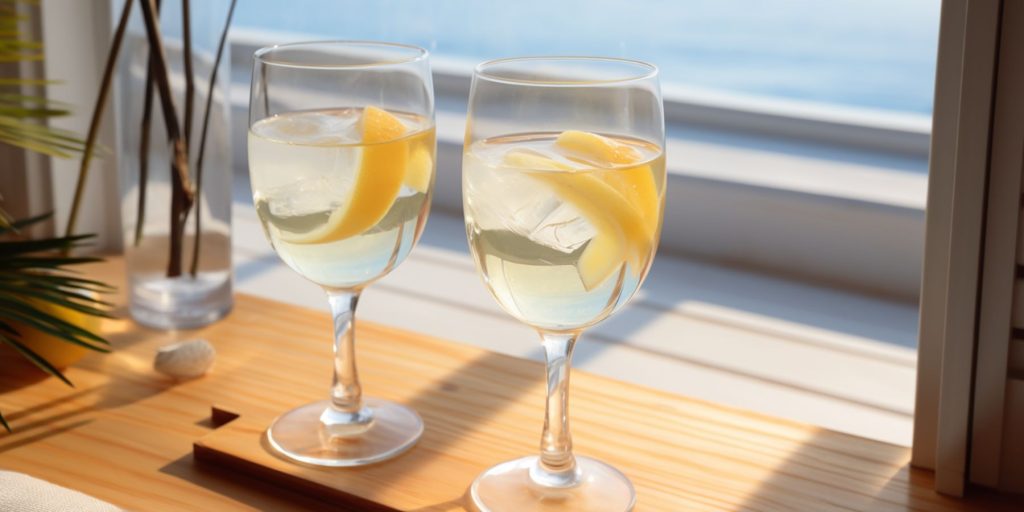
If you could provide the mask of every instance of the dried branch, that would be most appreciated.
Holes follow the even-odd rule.
[[[148,183],[149,143],[151,130],[152,100],[154,86],[152,76],[152,57],[150,56],[147,67],[144,97],[139,146],[139,186],[134,239],[134,246],[138,246],[141,241],[145,219],[146,199]]]
[[[228,12],[224,27],[221,33],[208,87],[200,137],[196,169],[196,193],[199,198],[195,213],[195,235],[190,272],[193,277],[197,276],[201,236],[201,197],[204,157],[207,140],[207,134],[217,76],[236,4],[236,0],[232,0]]]
[[[152,47],[147,58],[147,69],[145,81],[144,103],[141,123],[139,153],[139,187],[134,238],[134,246],[138,246],[141,242],[144,227],[149,168],[149,148],[151,128],[152,108],[152,99],[154,91],[153,66],[153,51]],[[158,17],[161,9],[161,0],[156,0],[156,10]]]
[[[192,47],[192,43],[190,5],[190,0],[182,0],[183,32],[183,56],[185,80],[184,133],[186,145],[191,149],[191,135],[193,122],[194,96],[195,92]]]
[[[182,139],[182,133],[176,112],[170,84],[169,72],[158,21],[155,14],[154,0],[140,0],[143,12],[146,30],[146,35],[152,51],[154,75],[161,103],[165,125],[169,138],[173,141]],[[187,168],[183,178],[187,179]]]
[[[181,275],[181,261],[184,231],[184,222],[194,202],[194,191],[191,186],[188,170],[188,149],[186,141],[182,138],[182,134],[173,100],[167,63],[158,21],[152,0],[141,0],[147,38],[153,51],[155,76],[167,132],[172,146],[173,154],[171,161],[172,184],[171,199],[170,254],[167,271],[167,277],[176,277]]]
[[[132,0],[126,0],[116,29],[113,38],[105,66],[98,94],[92,115],[80,165],[78,178],[68,220],[65,231],[65,237],[73,234],[88,173],[91,160],[94,153],[100,124],[109,94],[113,73],[122,44],[125,31],[131,10]]]

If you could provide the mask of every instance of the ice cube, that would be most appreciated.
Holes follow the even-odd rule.
[[[342,112],[302,112],[304,113],[288,114],[276,117],[272,121],[260,123],[254,127],[258,135],[275,140],[298,144],[322,145],[359,143],[360,137],[356,116]]]
[[[328,175],[322,175],[300,180],[266,190],[262,195],[266,197],[270,211],[276,217],[290,217],[325,212],[330,212],[341,206],[346,200],[346,191],[350,191],[353,185],[351,176],[339,173]]]
[[[562,202],[535,226],[532,232],[528,235],[530,239],[542,245],[567,253],[574,252],[596,235],[596,231],[590,223],[584,219],[576,209],[567,203]]]
[[[582,218],[576,209],[564,201],[542,181],[531,177],[528,173],[493,165],[501,160],[501,155],[484,155],[486,163],[476,156],[467,157],[467,200],[475,222],[481,230],[503,230],[515,233],[535,243],[567,254],[576,251],[597,233],[588,221]]]

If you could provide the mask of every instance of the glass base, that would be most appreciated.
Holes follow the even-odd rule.
[[[293,460],[318,466],[342,467],[367,465],[397,456],[414,445],[423,433],[423,423],[417,413],[406,406],[385,400],[373,398],[364,398],[364,407],[372,412],[373,421],[352,431],[351,435],[326,435],[321,417],[330,405],[330,400],[314,402],[289,411],[278,417],[267,430],[267,437],[270,444],[277,452]]]
[[[595,511],[620,512],[632,510],[635,505],[635,490],[626,476],[612,466],[588,457],[576,457],[577,471],[579,476],[577,484],[569,487],[543,487],[530,478],[530,470],[539,463],[539,456],[530,456],[498,464],[477,477],[470,489],[470,499],[479,512],[497,512],[572,511],[576,512]]]
[[[188,276],[170,278],[157,274],[131,276],[131,292],[130,311],[133,318],[138,324],[157,329],[190,329],[205,326],[225,316],[232,307],[232,299],[230,275],[226,270],[221,272],[202,272],[194,279]]]

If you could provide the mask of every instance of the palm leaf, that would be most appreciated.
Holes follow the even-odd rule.
[[[100,336],[39,307],[38,303],[47,303],[91,316],[108,317],[109,303],[90,295],[90,292],[108,292],[112,288],[100,282],[76,275],[64,267],[85,263],[102,261],[98,258],[62,256],[60,252],[79,246],[94,235],[76,235],[35,240],[25,239],[0,240],[0,328],[8,339],[18,341],[21,337],[9,322],[17,322],[67,342],[105,353],[109,342]],[[9,234],[47,219],[50,215],[41,215],[32,218],[8,223],[0,232]]]
[[[11,231],[16,232],[21,228],[29,226],[37,222],[41,222],[53,216],[53,212],[48,212],[34,217],[30,217],[26,219],[18,220],[9,220],[0,227],[0,234],[4,234]],[[4,213],[5,217],[8,214]]]
[[[80,241],[87,240],[95,235],[84,234],[67,237],[52,238],[35,240],[29,240],[7,241],[0,245],[0,260],[3,260],[25,255],[25,254],[63,249]]]
[[[114,318],[110,313],[100,307],[111,308],[112,304],[102,301],[92,299],[89,295],[80,294],[70,290],[55,288],[46,288],[32,287],[16,284],[10,284],[0,283],[0,295],[5,293],[11,296],[17,296],[30,297],[91,316],[106,318]]]
[[[68,271],[61,275],[54,275],[34,273],[29,274],[23,273],[10,273],[0,269],[0,280],[28,280],[33,282],[46,283],[66,288],[71,288],[104,293],[108,293],[114,290],[115,288],[105,283],[99,281],[78,277]]]
[[[44,311],[33,305],[17,299],[0,297],[0,306],[6,310],[2,313],[7,319],[24,323],[40,331],[57,337],[65,341],[98,351],[108,352],[108,349],[96,347],[87,340],[104,345],[109,345],[108,341],[93,333],[61,318]]]
[[[66,105],[49,100],[42,96],[5,92],[0,94],[0,142],[53,157],[68,158],[84,150],[84,142],[73,133],[47,126],[46,121],[51,118],[65,116],[70,113]],[[19,24],[27,18],[18,12],[17,3],[34,3],[10,0],[0,0],[0,63],[41,61],[44,57],[42,42],[25,39],[19,29]],[[0,78],[0,86],[14,88],[38,86],[55,83],[47,80],[11,78]]]
[[[111,305],[88,294],[108,292],[113,288],[103,283],[74,275],[65,267],[102,260],[90,257],[69,257],[68,252],[90,238],[86,235],[34,240],[22,240],[20,230],[48,219],[49,214],[15,221],[0,207],[0,343],[6,343],[38,367],[69,385],[74,386],[58,369],[21,342],[21,335],[9,322],[16,321],[66,342],[107,353],[109,343],[102,337],[35,306],[40,301],[92,316],[110,317],[105,309]],[[87,167],[89,158],[96,147],[93,133],[89,145],[73,132],[47,126],[47,120],[70,114],[69,106],[40,96],[21,93],[22,88],[54,84],[52,80],[28,79],[2,77],[0,81],[0,99],[0,143],[55,157],[68,158],[77,153],[87,153],[82,166]],[[36,0],[0,0],[0,63],[40,61],[44,58],[42,42],[25,39],[18,27],[27,17],[19,12],[18,3],[37,4]],[[118,29],[119,34],[123,33],[129,10],[126,5]],[[77,212],[81,192],[77,191],[71,211]],[[9,433],[12,429],[0,413],[0,423]],[[84,177],[83,169],[79,174],[80,183]]]

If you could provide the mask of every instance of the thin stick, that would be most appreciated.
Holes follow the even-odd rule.
[[[153,82],[152,77],[152,64],[150,59],[147,69],[144,99],[144,106],[141,124],[139,150],[139,187],[134,238],[134,246],[138,246],[141,242],[145,217],[146,198],[148,179],[149,145],[152,111]]]
[[[184,222],[194,201],[194,191],[191,186],[188,171],[188,147],[182,136],[171,91],[168,67],[159,29],[159,24],[154,12],[153,0],[141,0],[147,36],[151,48],[155,50],[153,54],[155,75],[163,112],[163,116],[173,151],[171,162],[172,186],[171,195],[170,255],[166,274],[168,278],[181,276],[181,267],[184,227]]]
[[[192,50],[191,18],[190,13],[190,0],[182,0],[183,34],[183,55],[185,79],[184,132],[186,145],[191,149],[191,136],[193,120],[194,100],[195,89],[194,84],[194,76]]]
[[[198,199],[195,214],[195,235],[190,272],[193,277],[197,275],[201,236],[201,217],[202,199],[201,195],[204,157],[211,109],[218,72],[236,4],[236,0],[232,0],[228,12],[224,27],[221,34],[208,88],[202,124],[196,168],[196,195]]]
[[[109,51],[85,143],[81,161],[74,195],[65,232],[65,237],[73,235],[89,169],[89,165],[93,155],[103,112],[108,98],[114,70],[131,10],[132,0],[126,0],[124,5]],[[63,252],[68,253],[70,247]]]
[[[154,76],[158,90],[165,124],[170,139],[177,140],[182,138],[182,132],[177,117],[171,89],[165,51],[162,44],[162,38],[154,9],[153,0],[140,0],[142,7],[146,29],[146,33],[150,46],[153,51]]]
[[[145,79],[144,105],[141,123],[139,151],[139,190],[134,239],[134,246],[138,246],[141,242],[145,217],[146,200],[148,181],[149,147],[151,128],[152,106],[152,99],[154,90],[153,71],[153,51],[151,47],[147,60],[147,71]],[[161,0],[156,0],[156,9],[158,17],[161,9]]]

